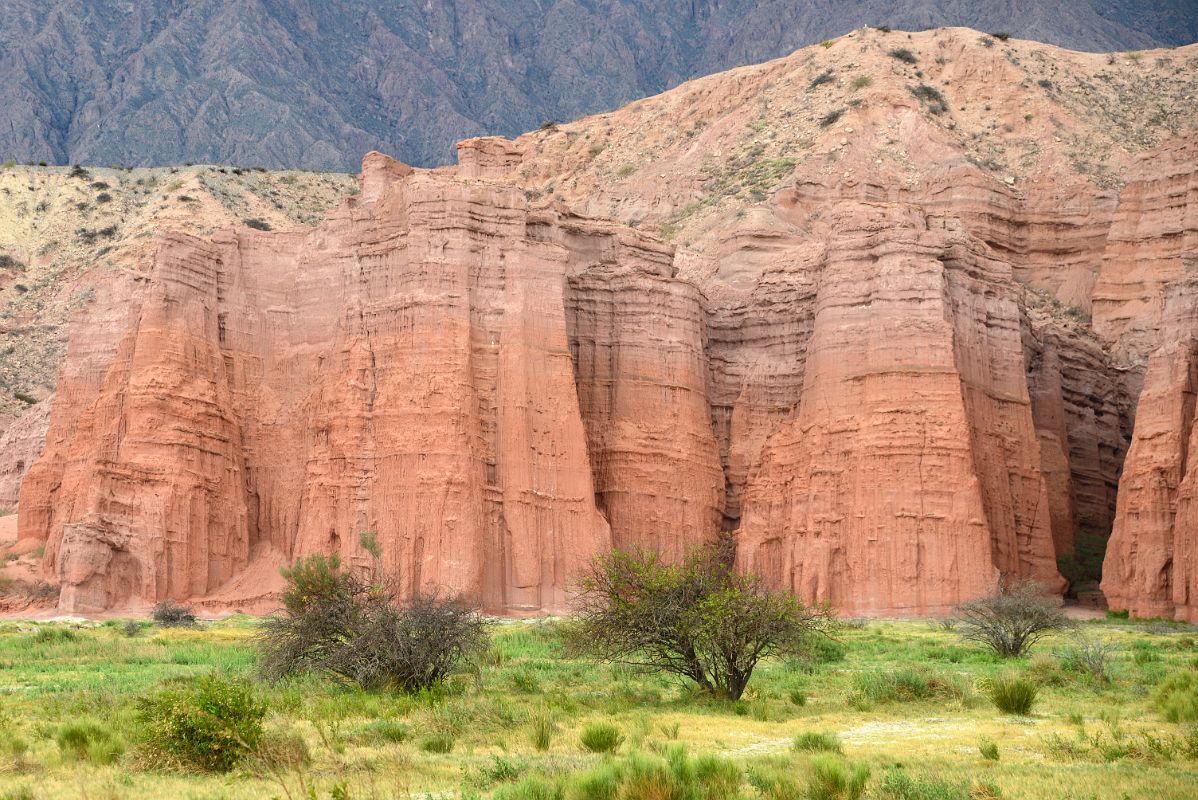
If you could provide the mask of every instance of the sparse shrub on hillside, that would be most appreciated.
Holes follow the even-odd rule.
[[[77,178],[88,180],[91,181],[91,175],[86,169],[79,165],[73,165],[68,173],[68,177]]]
[[[994,46],[994,40],[988,36],[983,36],[979,38],[979,43],[985,47],[990,48]]]
[[[1007,32],[993,32],[988,35],[996,39],[1005,42],[1011,38],[1011,34]]]
[[[883,34],[887,34],[891,32],[891,27],[887,25],[876,25],[871,27],[875,30]]]
[[[1057,603],[1044,596],[1042,587],[1033,583],[1023,583],[1010,587],[1005,587],[994,595],[965,603],[957,607],[958,632],[963,639],[987,645],[1002,657],[1014,657],[1023,655],[1038,641],[1049,633],[1069,627],[1071,623]]]
[[[666,564],[656,554],[615,552],[598,556],[580,578],[577,587],[575,614],[567,638],[572,652],[613,663],[662,672],[694,682],[703,691],[734,700],[741,697],[759,660],[773,656],[799,655],[805,652],[810,637],[824,631],[829,617],[824,610],[807,607],[790,594],[769,589],[757,577],[733,572],[727,541],[694,550],[679,564]]]
[[[138,700],[138,721],[141,727],[141,746],[152,756],[187,770],[206,772],[227,772],[237,765],[246,755],[257,750],[262,734],[262,720],[267,710],[247,682],[214,675],[206,675],[191,679],[180,679]]]
[[[825,39],[820,42],[821,47],[827,49],[833,47],[837,40],[832,39]]]
[[[191,608],[171,600],[164,600],[154,606],[151,615],[155,622],[164,627],[172,627],[191,626],[196,624],[196,618]]]
[[[367,689],[392,689],[409,692],[437,685],[468,660],[487,649],[487,624],[474,608],[455,600],[420,596],[401,602],[381,583],[366,583],[341,567],[339,558],[314,555],[282,571],[287,584],[283,595],[284,613],[265,621],[259,641],[263,656],[261,671],[272,680],[304,671],[328,672],[354,682]]]
[[[872,78],[867,75],[859,75],[854,78],[851,83],[851,88],[854,90],[858,90],[869,87],[872,83]]]
[[[828,127],[834,124],[842,117],[845,112],[845,109],[835,109],[824,115],[819,121],[820,127]]]
[[[1026,716],[1030,714],[1038,693],[1038,685],[1031,680],[1013,673],[1006,673],[997,677],[980,681],[979,687],[991,700],[998,710],[1008,714]]]
[[[617,174],[621,177],[626,177],[632,174],[636,169],[635,165],[631,164],[625,164],[619,168]]]
[[[926,84],[920,84],[920,85],[908,88],[911,94],[925,104],[929,112],[937,115],[945,113],[949,110],[947,102],[943,95],[936,88]]]
[[[102,192],[95,197],[95,202],[99,204],[105,204],[111,202],[113,198],[112,195],[106,192]]]
[[[918,63],[918,59],[912,51],[906,48],[895,48],[887,52],[889,56],[909,65],[914,65]]]
[[[834,82],[834,71],[829,69],[822,72],[815,77],[809,84],[809,90],[812,90],[822,85]]]
[[[1036,82],[1042,89],[1050,90],[1054,88],[1053,82],[1049,79],[1041,79]]]
[[[271,225],[267,222],[258,218],[247,218],[243,220],[243,224],[247,227],[257,230],[264,231],[268,231],[272,230]]]

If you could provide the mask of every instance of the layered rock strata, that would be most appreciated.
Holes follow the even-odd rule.
[[[62,608],[87,610],[270,589],[242,587],[238,576],[313,553],[339,553],[350,565],[369,566],[357,533],[376,531],[385,570],[406,593],[450,590],[505,614],[561,610],[578,568],[611,546],[654,550],[673,560],[726,527],[737,531],[740,563],[805,596],[860,613],[928,613],[989,591],[1001,580],[1037,579],[1056,587],[1051,517],[1026,377],[1019,300],[1008,266],[952,219],[931,217],[907,204],[837,204],[821,241],[752,237],[767,276],[713,300],[680,273],[673,247],[630,228],[529,204],[519,191],[486,176],[507,165],[508,149],[475,147],[470,176],[416,171],[373,153],[364,164],[361,194],[313,230],[288,233],[228,232],[206,241],[178,234],[163,236],[141,303],[101,305],[95,323],[123,333],[115,344],[78,327],[46,449],[26,480],[21,506],[21,538],[46,543],[45,570],[62,585]]]

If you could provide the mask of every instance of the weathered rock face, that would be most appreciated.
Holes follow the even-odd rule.
[[[1149,356],[1163,341],[1161,334],[1166,286],[1187,277],[1183,261],[1198,251],[1198,135],[1192,133],[1174,138],[1140,156],[1120,197],[1105,245],[1100,276],[1092,294],[1095,332],[1114,341],[1114,355],[1141,373]]]
[[[864,613],[924,613],[988,592],[1002,578],[1056,581],[1050,517],[1025,376],[1019,302],[1009,269],[952,220],[929,219],[909,206],[843,202],[827,224],[824,245],[752,236],[730,250],[760,248],[765,275],[714,301],[677,273],[673,248],[629,228],[529,206],[520,192],[500,183],[418,171],[372,153],[364,162],[362,194],[309,233],[224,233],[208,241],[177,234],[162,237],[141,303],[98,302],[92,325],[122,333],[117,342],[77,329],[43,457],[25,481],[20,536],[46,542],[45,570],[63,586],[61,604],[72,611],[145,604],[165,597],[251,599],[277,584],[245,586],[238,576],[311,553],[339,553],[351,564],[367,563],[356,533],[375,530],[383,547],[383,567],[409,592],[450,589],[507,614],[562,609],[572,576],[589,557],[612,546],[658,550],[672,559],[726,527],[738,530],[741,563],[804,595]],[[510,153],[474,147],[480,177]]]
[[[1119,487],[1118,510],[1103,567],[1102,589],[1111,607],[1142,616],[1176,616],[1192,620],[1198,619],[1198,517],[1195,513],[1195,476],[1189,458],[1194,442],[1195,397],[1198,392],[1198,280],[1198,262],[1188,261],[1187,270],[1192,277],[1171,285],[1163,296],[1162,331],[1166,342],[1154,352],[1148,364],[1136,414],[1135,430]]]
[[[21,482],[41,452],[49,423],[50,401],[46,399],[35,404],[6,424],[0,419],[0,508],[16,508]]]
[[[602,271],[629,271],[631,290],[670,282],[669,249],[626,229],[530,210],[519,191],[411,171],[374,155],[365,164],[362,196],[308,234],[231,233],[205,242],[177,235],[162,239],[148,291],[101,380],[59,396],[47,452],[25,484],[20,536],[47,539],[46,567],[63,585],[62,606],[82,610],[213,593],[256,559],[294,558],[313,552],[340,552],[351,564],[365,561],[356,532],[374,529],[383,545],[383,565],[408,591],[445,589],[474,597],[493,610],[515,613],[562,609],[569,580],[585,559],[611,546],[610,528],[595,499],[619,520],[632,513],[644,529],[623,528],[627,541],[653,536],[653,517],[638,514],[636,497],[653,493],[658,524],[679,514],[695,518],[682,536],[706,537],[719,509],[721,484],[710,430],[697,422],[704,411],[698,317],[693,289],[665,287],[692,325],[678,334],[678,360],[648,363],[648,342],[630,321],[602,319],[603,296],[586,287]],[[593,383],[602,384],[613,359],[641,382],[589,391],[585,416],[580,407],[565,315],[568,304],[575,309],[571,325],[594,352]],[[689,493],[663,502],[654,491],[673,475],[707,463],[706,508]],[[676,394],[678,415],[636,428],[655,392]],[[647,468],[621,459],[621,451],[642,442],[660,447],[659,460]],[[586,418],[593,447],[607,459],[590,460]]]
[[[832,217],[833,234],[821,262],[803,386],[797,411],[766,440],[760,466],[746,487],[738,556],[745,566],[803,595],[854,611],[928,614],[993,590],[1000,579],[1057,581],[1045,485],[1041,476],[1019,340],[1019,308],[1006,265],[989,256],[958,229],[948,231],[909,208],[845,204]]]
[[[1058,558],[1078,584],[1094,579],[1109,534],[1105,585],[1116,607],[1191,616],[1198,585],[1194,476],[1186,461],[1195,427],[1194,142],[1169,120],[1190,120],[1197,50],[1184,49],[1112,75],[1104,58],[1014,42],[988,48],[974,31],[945,30],[907,36],[919,66],[893,58],[883,34],[863,31],[792,57],[691,83],[627,109],[531,133],[514,141],[490,137],[461,143],[458,168],[419,171],[375,153],[364,160],[361,193],[312,229],[163,235],[147,277],[102,291],[76,325],[42,456],[24,481],[20,506],[23,548],[46,542],[45,570],[74,611],[184,598],[214,607],[268,602],[282,566],[305,554],[335,552],[365,568],[358,532],[377,531],[386,571],[407,591],[459,591],[504,614],[564,609],[577,568],[607,547],[646,548],[673,558],[722,531],[733,534],[739,564],[800,595],[862,614],[935,614],[1006,582],[1033,580],[1059,591]],[[1141,380],[1148,383],[1121,484]]]

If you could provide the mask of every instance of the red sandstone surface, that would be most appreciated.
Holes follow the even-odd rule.
[[[705,78],[621,110],[507,140],[486,137],[461,143],[458,167],[417,171],[376,153],[364,159],[360,191],[316,226],[270,233],[235,227],[200,237],[163,231],[143,271],[108,281],[73,326],[41,455],[21,484],[19,548],[44,548],[40,570],[70,612],[144,606],[168,597],[219,607],[268,607],[280,565],[317,551],[365,564],[357,532],[377,532],[386,570],[406,591],[460,591],[500,614],[562,611],[577,567],[610,546],[651,548],[672,557],[724,530],[736,537],[738,564],[809,600],[827,600],[849,614],[936,614],[1009,581],[1034,580],[1062,592],[1057,560],[1110,538],[1102,587],[1112,606],[1140,613],[1198,617],[1198,513],[1189,454],[1195,413],[1198,229],[1198,46],[1145,54],[1133,63],[1025,42],[985,43],[976,31],[947,29],[913,35],[860,32],[767,64]],[[888,54],[909,47],[915,66]]]

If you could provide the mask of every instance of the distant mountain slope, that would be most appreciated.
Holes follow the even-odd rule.
[[[857,2],[772,0],[447,0],[435,3],[390,0],[5,0],[0,15],[0,158],[67,163],[148,165],[187,162],[229,162],[278,168],[355,169],[363,152],[377,148],[418,164],[445,163],[459,138],[482,133],[516,133],[550,119],[567,120],[663,90],[691,77],[770,58],[865,24],[886,24],[909,29],[948,24],[995,30],[1078,49],[1121,50],[1188,43],[1198,38],[1198,1],[1001,0],[985,3],[956,0],[918,0]]]

